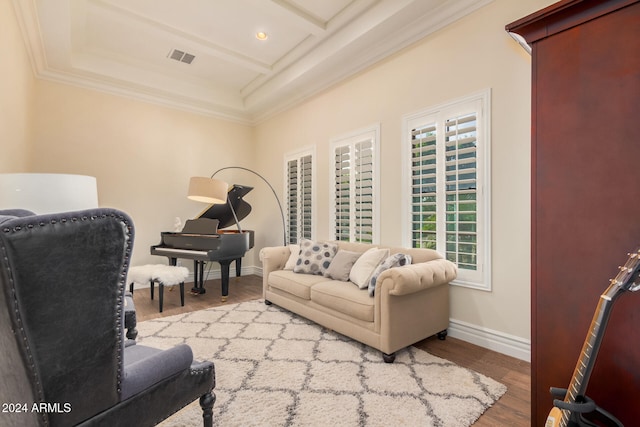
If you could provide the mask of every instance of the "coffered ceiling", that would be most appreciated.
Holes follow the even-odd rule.
[[[40,78],[96,89],[190,111],[247,123],[258,122],[356,73],[408,45],[478,9],[493,0],[13,0],[36,75]],[[266,41],[256,38],[258,31],[267,34]]]

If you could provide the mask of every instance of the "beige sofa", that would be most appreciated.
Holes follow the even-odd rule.
[[[297,273],[283,269],[291,254],[289,247],[265,247],[260,252],[263,268],[263,296],[267,304],[275,304],[328,328],[381,351],[386,362],[393,362],[396,351],[435,334],[444,339],[449,322],[449,283],[456,278],[457,270],[456,265],[444,259],[438,252],[427,249],[411,249],[388,247],[390,254],[402,253],[412,256],[412,264],[385,270],[377,278],[374,296],[370,297],[367,289],[360,289],[352,283],[330,279],[321,275]],[[345,242],[333,242],[338,244],[338,249],[363,253],[374,245]]]

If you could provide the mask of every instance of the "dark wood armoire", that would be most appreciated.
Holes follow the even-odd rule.
[[[594,313],[599,297],[627,259],[627,253],[640,246],[640,0],[564,0],[508,25],[507,30],[522,35],[532,48],[532,240],[531,254],[532,292],[532,426],[543,426],[553,403],[548,388],[568,386]],[[587,390],[588,395],[628,426],[640,424],[640,292],[627,292],[616,301]]]

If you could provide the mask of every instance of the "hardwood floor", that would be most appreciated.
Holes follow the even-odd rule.
[[[229,281],[229,294],[227,302],[221,303],[221,279],[209,280],[205,282],[206,293],[199,295],[194,295],[189,292],[193,285],[192,283],[185,283],[185,307],[180,307],[179,286],[166,288],[164,293],[163,312],[159,313],[157,285],[153,302],[150,298],[150,290],[146,288],[134,289],[134,301],[136,309],[136,317],[138,322],[151,319],[204,309],[225,304],[233,304],[262,298],[262,277],[255,275],[248,275],[240,277],[231,277]]]
[[[513,427],[530,425],[530,364],[526,362],[450,337],[443,341],[431,337],[416,344],[415,346],[436,356],[441,357],[490,377],[506,385],[509,390],[494,405],[481,416],[474,426],[481,427],[508,426]],[[206,293],[198,296],[191,295],[188,291],[193,284],[185,284],[185,306],[181,308],[178,287],[165,289],[163,313],[158,313],[157,288],[155,301],[150,300],[149,289],[140,288],[134,291],[134,298],[138,322],[150,319],[203,309],[209,307],[235,303],[262,298],[262,277],[253,275],[237,278],[231,277],[229,295],[226,303],[220,302],[221,284],[219,279],[207,281],[205,285]]]

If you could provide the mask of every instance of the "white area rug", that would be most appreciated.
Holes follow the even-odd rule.
[[[399,351],[393,364],[384,364],[380,352],[346,338],[276,306],[266,306],[263,301],[252,301],[142,322],[138,326],[140,343],[160,348],[167,348],[179,343],[188,343],[192,348],[196,359],[214,361],[216,374],[214,426],[436,426],[440,427],[469,426],[507,390],[505,386],[487,377],[412,347]],[[201,408],[196,401],[161,424],[165,426],[202,426]]]

